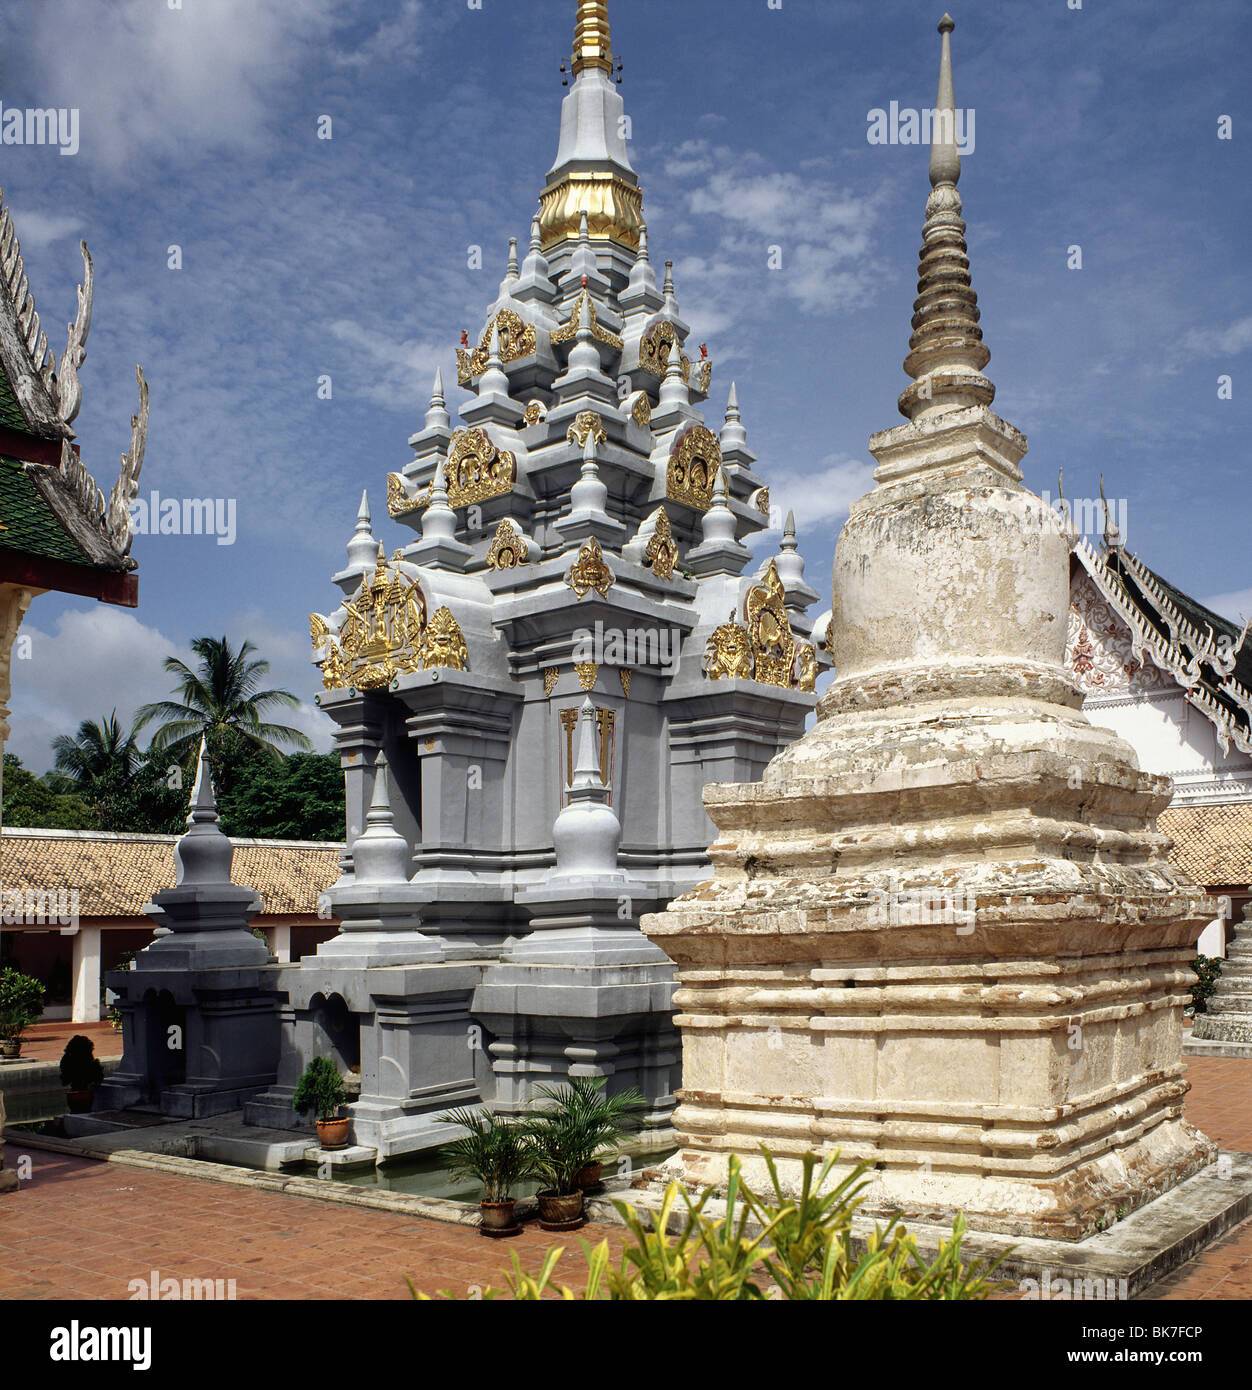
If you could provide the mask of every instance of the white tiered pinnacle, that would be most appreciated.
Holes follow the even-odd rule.
[[[354,533],[347,546],[348,567],[333,579],[346,594],[351,595],[359,585],[362,576],[373,570],[378,544],[372,532],[372,522],[367,490],[363,491]]]

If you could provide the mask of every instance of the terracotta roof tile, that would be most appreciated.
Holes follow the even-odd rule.
[[[89,832],[36,831],[5,827],[0,844],[0,884],[5,892],[78,888],[80,915],[137,917],[155,893],[174,884],[174,836],[128,836]],[[257,889],[264,900],[263,916],[316,914],[318,896],[337,880],[340,845],[284,842],[236,841],[232,873],[234,882]]]
[[[1208,887],[1252,885],[1252,802],[1172,807],[1161,814],[1158,827],[1175,841],[1169,859],[1197,883]]]

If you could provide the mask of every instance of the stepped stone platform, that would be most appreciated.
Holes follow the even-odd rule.
[[[1228,944],[1226,958],[1215,992],[1207,1002],[1207,1012],[1198,1016],[1185,1050],[1194,1055],[1243,1056],[1252,1058],[1252,903],[1246,905],[1233,942]]]

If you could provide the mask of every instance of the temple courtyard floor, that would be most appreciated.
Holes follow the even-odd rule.
[[[433,1220],[359,1208],[31,1148],[32,1173],[19,1192],[0,1199],[0,1299],[127,1299],[132,1281],[166,1278],[233,1281],[237,1299],[408,1299],[407,1275],[425,1293],[447,1289],[464,1298],[488,1283],[502,1288],[511,1250],[517,1252],[525,1269],[536,1270],[550,1244],[567,1247],[555,1277],[581,1289],[584,1264],[579,1238],[595,1243],[607,1236],[615,1256],[620,1248],[621,1230],[590,1225],[575,1235],[552,1236],[531,1225],[511,1241],[487,1241],[470,1228]],[[1191,1057],[1187,1117],[1225,1149],[1252,1153],[1252,1059]],[[1252,1220],[1246,1220],[1142,1295],[1146,1299],[1242,1300],[1252,1298]],[[10,1166],[23,1151],[20,1133],[10,1131],[5,1153]]]

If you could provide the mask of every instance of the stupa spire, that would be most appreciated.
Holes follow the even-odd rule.
[[[956,133],[956,115],[950,37],[956,23],[946,13],[938,26],[942,39],[939,79],[929,165],[932,190],[927,202],[919,275],[919,293],[914,305],[913,330],[905,370],[915,381],[899,397],[900,412],[912,421],[973,406],[990,406],[996,390],[982,372],[992,355],[983,343],[977,299],[972,285],[960,194],[956,191],[962,169]]]

